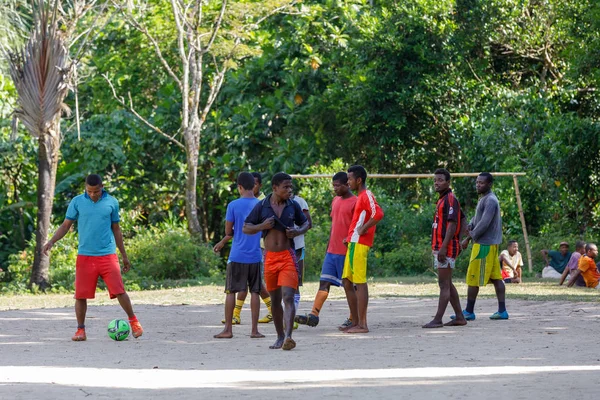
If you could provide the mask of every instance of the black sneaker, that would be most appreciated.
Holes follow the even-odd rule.
[[[315,327],[318,325],[319,321],[319,317],[312,314],[307,314],[303,315],[296,315],[294,319],[296,323],[301,324],[307,325],[311,327]]]

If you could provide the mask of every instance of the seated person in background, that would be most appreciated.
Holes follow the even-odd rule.
[[[502,277],[505,283],[518,283],[522,282],[522,270],[523,262],[521,253],[518,250],[518,242],[515,240],[509,240],[507,244],[507,249],[502,251],[499,257],[500,263],[502,267]]]
[[[568,284],[568,287],[572,287],[575,283],[576,279],[579,275],[583,276],[586,286],[590,288],[594,288],[600,290],[600,273],[594,261],[598,254],[598,250],[596,244],[588,243],[585,248],[586,254],[580,257],[577,270],[573,271],[571,278]]]
[[[571,254],[569,250],[569,246],[568,242],[561,242],[559,246],[559,251],[540,250],[544,258],[546,267],[542,270],[542,278],[560,279],[570,258]]]
[[[562,275],[560,280],[559,285],[562,285],[568,275],[574,273],[572,272],[578,268],[578,263],[581,256],[585,253],[585,249],[586,243],[582,241],[577,241],[576,244],[575,252],[573,252],[565,269]],[[586,285],[583,279],[583,275],[578,275],[577,279],[575,283],[576,286],[585,287]]]

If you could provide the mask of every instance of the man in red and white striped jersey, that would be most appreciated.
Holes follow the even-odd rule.
[[[437,169],[434,173],[434,189],[439,194],[432,229],[432,249],[434,266],[437,270],[440,294],[437,312],[433,320],[422,328],[440,328],[444,326],[458,326],[468,324],[463,315],[457,290],[452,282],[452,270],[455,265],[455,260],[461,250],[460,239],[461,233],[466,226],[466,218],[462,212],[459,202],[449,186],[451,179],[450,173],[445,169]],[[449,301],[455,312],[456,318],[445,324],[442,320]]]

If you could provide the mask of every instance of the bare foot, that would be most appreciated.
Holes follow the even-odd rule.
[[[341,326],[337,328],[340,330],[340,331],[345,333],[350,329],[359,325],[350,325],[352,326],[346,326],[348,327]]]
[[[361,327],[358,325],[352,327],[346,331],[345,332],[350,334],[361,333],[368,333],[369,331],[368,327]]]
[[[445,325],[440,321],[438,321],[432,320],[432,321],[422,326],[422,328],[428,329],[433,328],[441,328]]]
[[[283,350],[291,350],[296,347],[296,342],[290,337],[289,337],[285,339],[285,340],[282,347]]]
[[[273,345],[269,346],[270,349],[281,349],[283,345],[284,339],[283,337],[279,337]]]
[[[257,331],[258,332],[253,332],[250,337],[253,338],[264,338],[265,336],[259,332]]]
[[[462,320],[454,319],[456,320],[452,320],[444,324],[444,326],[462,326],[467,325],[467,321],[464,319],[460,319]]]
[[[229,332],[224,330],[219,334],[213,336],[214,338],[219,339],[229,339],[233,337],[233,336],[232,332]]]

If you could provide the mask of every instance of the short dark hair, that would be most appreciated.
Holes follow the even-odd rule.
[[[87,176],[85,182],[88,186],[97,186],[102,184],[102,178],[97,174],[91,174]]]
[[[338,181],[343,184],[347,184],[348,180],[348,177],[346,172],[338,172],[333,176],[332,181]]]
[[[586,246],[586,242],[579,240],[580,241],[576,241],[575,248],[578,249],[584,248]]]
[[[256,172],[253,172],[251,173],[253,177],[257,179],[259,184],[262,184],[262,177],[260,173]]]
[[[363,166],[359,165],[354,165],[350,167],[349,167],[347,171],[349,173],[353,173],[356,179],[357,178],[362,178],[362,183],[365,184],[367,179],[367,174],[366,170]]]
[[[237,180],[237,184],[241,186],[246,190],[252,190],[254,187],[255,183],[254,178],[252,174],[248,172],[242,172],[238,175]]]
[[[592,246],[596,247],[596,245],[592,243],[588,243],[587,245],[586,243],[585,250],[586,252],[590,251],[592,247]]]
[[[507,242],[507,246],[511,246],[513,244],[518,243],[517,240],[512,239]]]
[[[451,180],[451,176],[448,170],[447,170],[443,168],[440,168],[435,170],[434,175],[444,175],[447,182]]]
[[[288,180],[292,180],[291,176],[283,172],[279,172],[272,176],[271,183],[274,186],[278,186],[284,181]]]
[[[491,173],[487,172],[483,172],[478,175],[484,177],[487,181],[488,183],[493,184],[494,179]]]

